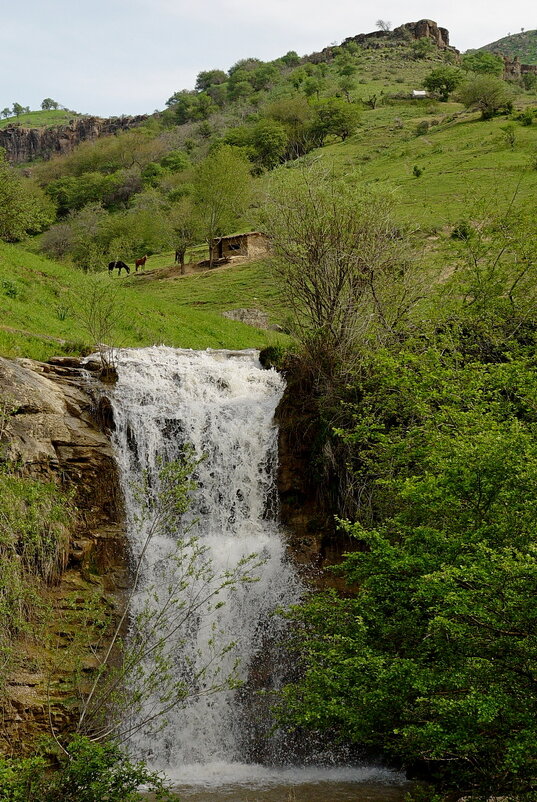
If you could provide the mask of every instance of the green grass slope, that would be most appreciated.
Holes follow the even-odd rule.
[[[121,314],[115,329],[113,345],[119,347],[135,347],[159,344],[196,349],[213,348],[243,348],[260,347],[285,340],[284,335],[269,331],[263,331],[223,318],[221,311],[249,305],[266,310],[278,320],[278,309],[274,286],[267,271],[260,262],[159,281],[105,274],[89,275],[28,252],[17,246],[0,243],[0,353],[6,356],[24,356],[44,360],[58,354],[79,353],[93,346],[80,311],[95,281],[105,285],[115,299]]]
[[[511,35],[511,34],[496,41],[479,48],[479,50],[501,53],[511,58],[518,57],[523,64],[537,64],[537,30],[530,30]]]
[[[537,186],[537,125],[524,126],[503,116],[487,121],[479,120],[479,114],[464,112],[459,104],[438,104],[418,118],[404,119],[393,110],[384,108],[369,116],[361,131],[345,142],[331,145],[316,152],[317,157],[327,162],[335,172],[358,175],[360,180],[386,185],[394,190],[401,219],[429,232],[448,226],[469,215],[478,203],[507,203],[516,192],[519,203],[533,203]],[[428,120],[430,127],[424,135],[416,136],[416,126],[420,120]],[[508,143],[507,131],[513,131],[515,139],[513,146]],[[419,177],[414,174],[416,165],[422,171]]]
[[[17,117],[13,116],[6,118],[0,120],[0,128],[4,128],[15,124],[27,128],[44,128],[68,124],[73,118],[83,116],[75,112],[67,110],[37,110],[21,114]]]

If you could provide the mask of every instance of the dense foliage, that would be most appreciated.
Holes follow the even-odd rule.
[[[50,761],[39,755],[30,758],[12,759],[0,759],[0,802],[96,802],[140,802],[144,797],[138,790],[142,785],[155,794],[154,800],[172,800],[178,798],[167,791],[160,776],[148,770],[142,762],[132,762],[115,743],[96,744],[81,736],[76,736],[58,756],[59,767],[51,773]]]
[[[337,384],[332,375],[319,402],[325,432],[332,425],[331,454],[336,452],[340,485],[345,490],[338,507],[352,510],[354,520],[339,523],[356,544],[339,569],[354,592],[349,599],[330,594],[316,596],[294,612],[298,652],[305,670],[302,681],[285,689],[282,717],[302,727],[331,731],[343,739],[374,748],[435,780],[441,787],[481,799],[493,795],[534,801],[537,680],[537,615],[534,600],[537,589],[537,426],[536,321],[531,222],[519,223],[515,212],[476,231],[470,227],[461,245],[459,269],[442,292],[451,299],[433,324],[415,320],[378,345],[363,341]]]
[[[5,160],[3,152],[0,148],[0,238],[9,241],[17,241],[23,239],[27,233],[38,233],[51,224],[55,216],[54,206],[39,187],[35,183],[23,180],[20,176]]]

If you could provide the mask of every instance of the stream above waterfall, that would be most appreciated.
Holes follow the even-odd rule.
[[[285,647],[285,621],[276,611],[298,602],[306,590],[287,554],[279,522],[276,484],[277,438],[274,414],[284,390],[284,380],[276,371],[262,369],[256,352],[198,352],[161,347],[121,351],[118,361],[118,382],[111,392],[115,425],[114,442],[121,478],[132,559],[142,556],[140,592],[133,606],[133,621],[139,604],[161,603],[161,587],[177,578],[162,571],[183,536],[182,531],[158,533],[145,548],[146,532],[141,524],[140,495],[134,490],[142,475],[153,489],[159,482],[159,466],[177,458],[186,447],[193,449],[197,459],[191,503],[182,525],[194,533],[203,549],[203,558],[216,576],[224,575],[255,553],[255,580],[219,591],[219,603],[196,612],[174,636],[184,644],[185,655],[176,661],[178,675],[186,682],[201,675],[208,688],[213,675],[202,673],[219,648],[219,639],[230,647],[218,660],[217,676],[236,670],[241,687],[225,688],[213,693],[196,692],[168,711],[155,730],[143,725],[143,710],[128,747],[134,755],[145,759],[151,768],[163,771],[180,793],[181,799],[197,802],[276,802],[346,802],[352,800],[402,800],[402,777],[378,766],[346,766],[343,758],[325,744],[316,759],[315,749],[305,744],[291,746],[270,720],[270,700],[289,674],[289,656]],[[194,580],[186,591],[198,598],[200,591]],[[156,705],[154,699],[149,699],[146,710]]]

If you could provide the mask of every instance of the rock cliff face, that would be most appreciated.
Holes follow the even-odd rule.
[[[532,74],[537,75],[537,65],[533,64],[529,65],[521,63],[517,56],[511,60],[509,56],[498,53],[503,59],[504,63],[504,71],[503,76],[504,80],[519,80],[524,74]]]
[[[0,130],[0,147],[5,149],[7,159],[14,163],[23,163],[38,159],[49,159],[55,155],[60,155],[71,152],[78,144],[84,141],[91,140],[135,127],[147,119],[147,115],[104,119],[96,117],[87,117],[75,118],[67,125],[45,128],[31,129],[16,125],[11,125]]]
[[[278,481],[281,520],[286,528],[290,554],[295,562],[302,568],[309,582],[321,589],[332,587],[347,591],[345,584],[336,574],[324,571],[328,567],[340,562],[343,554],[357,549],[357,542],[336,529],[334,518],[337,502],[331,503],[329,491],[323,485],[327,480],[326,476],[320,477],[319,461],[319,443],[320,437],[318,416],[311,387],[296,377],[293,367],[287,372],[288,384],[276,414],[276,419],[279,426],[279,458]]]
[[[404,37],[416,40],[422,38],[429,38],[441,49],[449,47],[449,33],[447,29],[439,26],[434,21],[427,19],[423,19],[417,22],[412,22],[406,23],[393,30],[393,38]]]
[[[423,19],[417,22],[408,22],[390,31],[385,31],[379,30],[366,34],[362,34],[346,39],[344,43],[353,42],[364,45],[377,43],[381,46],[388,44],[402,45],[410,41],[425,38],[431,39],[438,48],[443,49],[449,48],[449,33],[447,29],[438,26],[436,22],[428,19]]]
[[[68,611],[75,626],[83,626],[85,605],[88,600],[97,598],[117,615],[129,580],[121,501],[119,496],[117,470],[109,439],[101,428],[99,407],[76,360],[58,359],[56,364],[45,364],[23,359],[13,361],[0,358],[0,396],[17,410],[9,416],[4,438],[7,451],[3,455],[16,463],[23,474],[55,482],[58,486],[73,491],[77,514],[72,526],[68,563],[59,585],[49,591],[54,614],[47,631],[60,657],[51,673],[49,647],[32,641],[18,644],[20,668],[9,678],[5,700],[0,705],[1,720],[0,751],[19,753],[27,750],[37,735],[50,733],[50,720],[58,733],[66,728],[75,714],[69,702],[70,689],[64,678],[69,670],[61,655],[74,633],[66,631],[64,612]],[[81,654],[82,671],[89,672],[96,666],[96,653],[92,648]]]

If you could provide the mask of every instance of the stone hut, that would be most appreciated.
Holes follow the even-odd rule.
[[[226,236],[213,239],[211,243],[211,257],[213,262],[222,259],[226,259],[234,257],[262,258],[268,254],[270,249],[270,245],[268,237],[261,232],[248,232],[248,233]]]

